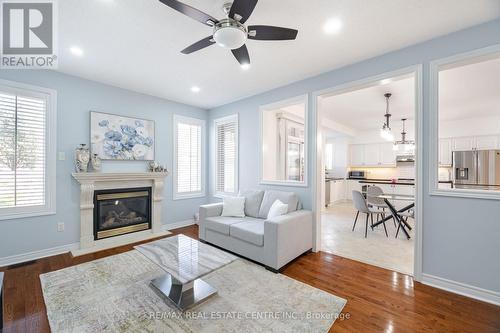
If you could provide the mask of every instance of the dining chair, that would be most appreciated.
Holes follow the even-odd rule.
[[[409,218],[415,219],[415,214],[413,209],[410,210],[405,212],[398,213],[399,216],[404,219],[405,222],[407,222]],[[395,238],[397,238],[401,227],[401,224],[399,224],[396,232]],[[411,227],[407,227],[410,229],[411,231]]]
[[[378,209],[369,207],[364,197],[361,192],[354,190],[353,189],[352,194],[354,206],[357,210],[357,212],[353,226],[352,231],[354,231],[360,213],[366,214],[365,227],[365,239],[367,236],[368,222],[371,217],[371,223],[373,226],[373,214],[379,214],[386,213]],[[387,229],[384,221],[383,224],[386,236],[388,237]]]
[[[375,207],[384,211],[381,215],[382,215],[382,218],[385,218],[385,210],[389,208],[388,207],[384,200],[384,199],[377,197],[380,195],[384,194],[383,190],[380,187],[376,186],[368,186],[366,190],[367,201],[369,205]],[[398,227],[397,226],[395,219],[393,218],[394,227]],[[377,214],[377,219],[378,221],[379,217]]]

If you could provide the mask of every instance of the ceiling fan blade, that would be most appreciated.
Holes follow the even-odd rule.
[[[204,24],[208,26],[212,26],[219,21],[218,20],[207,14],[197,9],[176,0],[158,0],[162,3],[171,8]]]
[[[262,25],[254,25],[248,27],[248,38],[255,40],[292,40],[296,39],[298,32],[297,30],[293,29],[279,27]]]
[[[189,54],[200,50],[209,46],[215,44],[215,40],[214,42],[212,35],[208,37],[203,39],[189,46],[183,50],[180,52],[184,54]]]
[[[250,63],[250,59],[247,47],[245,46],[247,45],[243,45],[243,46],[237,49],[235,49],[231,50],[233,54],[240,64],[241,65],[249,65]]]
[[[234,1],[231,8],[229,13],[229,17],[235,19],[235,14],[240,16],[239,22],[241,23],[245,23],[248,19],[252,13],[257,4],[258,0],[234,0]]]

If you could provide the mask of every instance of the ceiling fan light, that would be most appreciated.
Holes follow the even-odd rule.
[[[239,27],[227,26],[229,27],[223,27],[219,29],[215,30],[213,38],[218,45],[225,48],[230,49],[237,49],[243,46],[247,39],[247,34],[244,30]]]

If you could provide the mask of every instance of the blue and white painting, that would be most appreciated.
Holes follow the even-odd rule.
[[[95,112],[91,112],[91,149],[93,154],[97,154],[102,160],[141,160],[150,161],[154,160],[154,148],[155,130],[153,121],[120,116],[111,114]]]

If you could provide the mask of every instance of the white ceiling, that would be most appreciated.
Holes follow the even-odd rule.
[[[464,119],[481,117],[500,116],[500,55],[495,59],[490,60],[446,70],[440,72],[439,85],[440,96],[439,115],[440,119],[445,120]]]
[[[178,13],[155,0],[59,0],[59,42],[60,54],[59,71],[152,95],[206,108],[210,108],[265,91],[333,69],[500,17],[500,0],[380,0],[376,1],[356,0],[318,0],[314,1],[292,0],[260,0],[248,24],[267,24],[299,29],[297,41],[275,42],[248,41],[248,46],[252,62],[251,69],[243,72],[230,52],[215,45],[191,55],[182,55],[179,50],[211,34],[210,28]],[[196,7],[217,18],[222,18],[221,6],[224,0],[183,0],[188,4]],[[338,35],[325,35],[322,25],[331,17],[338,17],[344,24]],[[84,57],[77,57],[68,52],[71,46],[82,47]],[[191,93],[190,88],[195,85],[202,89],[198,94]]]
[[[320,114],[338,124],[346,126],[355,131],[381,128],[384,120],[385,106],[385,93],[389,92],[393,94],[390,99],[390,105],[391,121],[395,124],[400,124],[399,120],[403,118],[414,119],[415,103],[414,82],[412,78],[396,78],[383,82],[379,82],[373,86],[334,96],[326,96],[320,100]],[[497,58],[488,60],[453,68],[441,71],[439,79],[439,96],[440,100],[439,111],[439,120],[473,119],[471,118],[500,116],[500,54]]]
[[[385,120],[384,116],[386,108],[386,100],[384,96],[385,93],[392,93],[389,106],[390,106],[391,122],[398,125],[403,117],[410,120],[414,120],[415,98],[414,77],[394,78],[370,87],[334,96],[322,98],[320,102],[320,111],[321,115],[341,125],[346,126],[355,131],[381,128]]]

